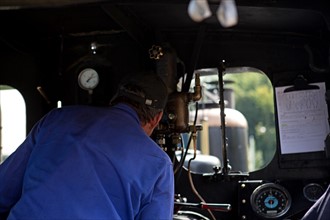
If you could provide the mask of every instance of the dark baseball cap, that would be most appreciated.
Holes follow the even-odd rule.
[[[135,74],[131,75],[123,80],[120,86],[116,97],[120,97],[122,96],[128,98],[137,102],[156,109],[162,109],[166,106],[168,94],[167,87],[163,80],[160,77],[160,76],[153,72],[145,72],[143,73]],[[140,93],[134,92],[133,88],[137,88],[141,90],[145,94],[144,96]]]

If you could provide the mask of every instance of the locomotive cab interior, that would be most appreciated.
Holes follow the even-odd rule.
[[[17,147],[36,122],[52,109],[70,105],[85,105],[108,106],[122,78],[151,69],[164,80],[168,88],[169,97],[162,120],[151,136],[173,161],[175,180],[174,219],[205,219],[236,220],[283,219],[299,220],[325,191],[330,183],[329,89],[330,77],[330,6],[325,1],[289,0],[70,0],[29,0],[1,0],[0,5],[0,129],[0,163]],[[20,108],[24,113],[17,113]],[[21,131],[16,127],[21,124]]]

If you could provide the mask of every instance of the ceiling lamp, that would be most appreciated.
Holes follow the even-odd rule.
[[[221,25],[226,28],[229,27],[236,25],[238,22],[238,17],[237,8],[235,2],[235,0],[221,0],[220,5],[217,11],[217,17]]]
[[[238,23],[238,18],[237,7],[235,1],[236,0],[220,0],[220,4],[217,10],[216,15],[218,20],[222,26],[226,28],[234,26]],[[190,0],[188,7],[188,13],[191,19],[196,22],[200,22],[209,17],[213,14],[212,13],[209,7],[208,0]]]
[[[191,0],[188,6],[188,15],[189,13],[190,18],[196,22],[200,22],[207,18],[211,16],[212,14],[209,7],[207,0]]]

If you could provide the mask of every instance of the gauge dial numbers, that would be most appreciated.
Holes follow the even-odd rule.
[[[316,202],[323,194],[325,191],[325,189],[320,185],[316,183],[311,183],[304,186],[303,191],[304,197],[308,200],[312,202]]]
[[[93,69],[89,68],[86,68],[81,71],[78,76],[78,83],[79,85],[82,89],[91,91],[92,90],[98,85],[99,81],[99,76],[97,72]]]
[[[283,187],[277,184],[271,183],[266,183],[261,185],[255,189],[251,195],[250,200],[253,211],[260,216],[266,218],[276,218],[281,216],[285,214],[289,209],[291,205],[291,197],[287,190]]]

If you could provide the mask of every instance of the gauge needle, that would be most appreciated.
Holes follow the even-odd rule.
[[[92,76],[88,78],[86,82],[88,82],[92,79],[96,77],[93,75]]]

